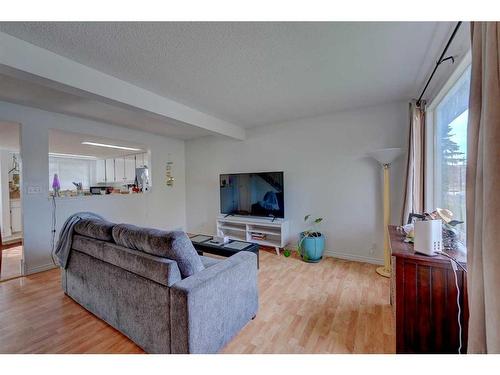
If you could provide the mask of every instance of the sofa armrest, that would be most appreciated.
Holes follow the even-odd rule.
[[[172,353],[216,353],[232,338],[256,315],[258,308],[257,258],[254,253],[242,251],[218,263],[172,285],[170,295],[171,347]]]

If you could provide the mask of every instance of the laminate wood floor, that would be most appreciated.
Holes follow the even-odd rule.
[[[22,244],[14,247],[2,250],[0,254],[2,257],[2,261],[0,273],[0,281],[12,278],[12,277],[21,276],[21,274]]]
[[[287,258],[262,250],[259,275],[260,305],[258,315],[223,349],[221,353],[395,353],[395,325],[389,300],[389,279],[378,276],[373,265],[328,258],[317,264],[307,264],[295,258]],[[45,272],[0,283],[0,353],[142,353],[141,349],[120,333],[81,307],[61,291],[59,271],[52,270]]]

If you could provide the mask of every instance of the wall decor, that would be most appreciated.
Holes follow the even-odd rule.
[[[169,160],[166,164],[166,185],[170,187],[173,187],[174,181],[174,177],[172,176],[173,162]]]

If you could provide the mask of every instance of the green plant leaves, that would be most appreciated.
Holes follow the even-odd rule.
[[[323,220],[323,218],[316,218],[313,222],[314,224],[318,224],[322,222]],[[311,214],[307,214],[304,218],[304,220],[306,223],[311,216]]]
[[[304,241],[307,237],[320,237],[321,233],[319,230],[318,226],[323,220],[322,216],[313,220],[309,222],[310,228],[305,230],[301,233],[301,237],[298,244],[297,253],[301,256],[303,260],[307,262],[309,259],[305,251],[302,246]],[[311,214],[307,214],[304,218],[304,221],[307,222],[311,218]],[[316,242],[314,242],[314,243],[316,247]]]

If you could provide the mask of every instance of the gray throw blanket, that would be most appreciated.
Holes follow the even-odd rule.
[[[69,217],[63,225],[60,232],[58,241],[55,250],[54,254],[58,262],[60,267],[66,269],[69,258],[70,250],[72,246],[73,232],[74,227],[80,220],[85,219],[98,219],[103,220],[105,219],[101,216],[91,212],[81,212],[73,214]]]

